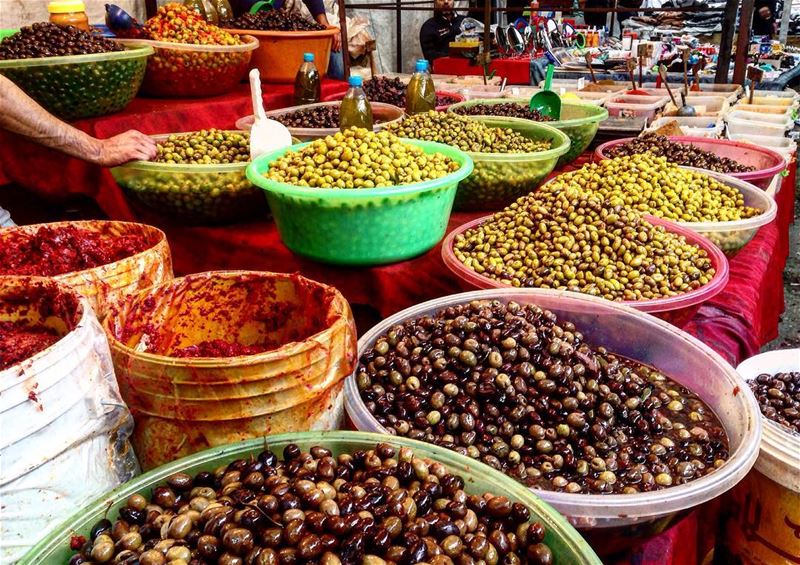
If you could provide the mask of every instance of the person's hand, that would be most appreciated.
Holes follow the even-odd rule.
[[[342,46],[341,35],[341,29],[337,34],[333,36],[332,51],[336,52],[340,51]],[[318,23],[327,27],[331,27],[331,26],[327,18],[326,14],[321,14],[316,17]]]
[[[130,130],[119,135],[99,141],[100,148],[95,163],[105,167],[112,167],[136,160],[151,160],[156,157],[157,150],[155,141],[150,137],[136,130]]]
[[[770,19],[771,17],[771,11],[769,7],[767,6],[761,6],[763,7],[759,8],[758,13],[763,19]]]

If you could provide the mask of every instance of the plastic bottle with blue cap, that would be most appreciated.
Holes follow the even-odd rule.
[[[321,98],[321,79],[320,74],[314,62],[314,53],[304,53],[303,58],[303,62],[300,66],[295,78],[294,95],[294,101],[295,105],[300,105],[313,104],[319,102]]]
[[[343,131],[352,127],[356,127],[373,130],[373,118],[371,106],[362,87],[362,78],[357,75],[351,75],[348,81],[349,88],[341,104],[340,111],[340,129]]]
[[[435,110],[436,104],[436,98],[435,87],[429,69],[428,61],[424,59],[418,59],[415,67],[415,71],[410,80],[407,88],[406,99],[406,114],[412,115]]]

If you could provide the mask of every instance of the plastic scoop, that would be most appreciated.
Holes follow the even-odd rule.
[[[256,13],[260,11],[268,11],[274,9],[274,0],[262,0],[257,2],[252,5],[249,11],[251,13]]]
[[[557,121],[560,117],[561,109],[561,100],[559,96],[551,90],[554,66],[548,63],[545,84],[543,90],[533,95],[530,101],[529,106],[530,110],[535,110],[544,115],[552,118]]]
[[[261,155],[271,151],[288,147],[292,145],[292,137],[287,128],[279,122],[266,118],[262,97],[260,75],[258,69],[252,69],[249,75],[254,116],[254,122],[250,132],[250,155],[252,160]]]

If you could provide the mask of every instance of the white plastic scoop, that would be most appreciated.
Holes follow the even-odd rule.
[[[272,151],[292,146],[292,138],[288,129],[282,123],[266,118],[262,97],[260,75],[258,69],[252,69],[249,74],[253,109],[255,119],[250,132],[250,155],[252,160],[261,155]]]

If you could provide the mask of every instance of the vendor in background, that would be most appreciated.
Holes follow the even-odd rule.
[[[157,155],[156,145],[152,138],[140,132],[132,130],[107,139],[97,139],[52,116],[6,77],[0,75],[0,128],[18,134],[44,146],[58,150],[66,154],[103,167],[112,167],[134,160],[151,160]],[[0,227],[6,227],[13,224],[4,210],[0,207]]]
[[[434,0],[434,16],[426,21],[422,26],[420,32],[420,43],[424,57],[432,64],[433,60],[447,56],[449,52],[449,43],[453,41],[460,32],[460,25],[465,17],[454,13],[454,0]]]
[[[772,37],[775,31],[775,24],[776,0],[755,0],[754,5],[754,10],[752,26],[753,35],[767,36]]]

